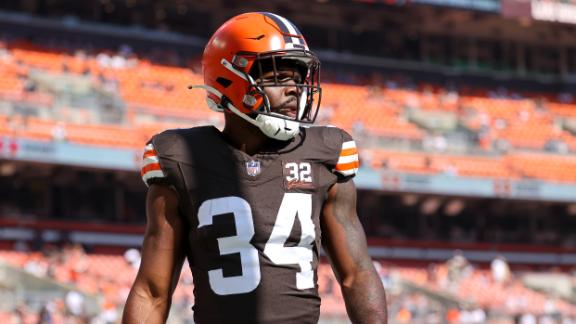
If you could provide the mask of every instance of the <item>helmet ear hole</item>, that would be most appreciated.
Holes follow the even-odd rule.
[[[221,85],[225,88],[229,87],[232,83],[232,81],[228,79],[222,77],[218,77],[216,80],[217,83]]]

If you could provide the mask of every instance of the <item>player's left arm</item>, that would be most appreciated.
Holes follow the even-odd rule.
[[[369,324],[374,323],[387,323],[387,305],[384,287],[368,253],[365,234],[356,212],[356,188],[352,179],[348,181],[334,184],[329,190],[327,199],[323,207],[321,223],[322,229],[322,240],[324,248],[328,255],[333,269],[340,284],[348,315],[353,323]]]

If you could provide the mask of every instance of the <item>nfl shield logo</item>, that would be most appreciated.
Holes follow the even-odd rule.
[[[259,175],[261,171],[260,162],[261,161],[257,161],[253,160],[252,161],[246,162],[246,166],[247,174],[254,177],[255,176]]]

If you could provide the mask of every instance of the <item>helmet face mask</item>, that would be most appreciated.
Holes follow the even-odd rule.
[[[255,113],[267,115],[274,117],[295,121],[301,123],[310,124],[315,121],[319,108],[321,95],[320,78],[320,62],[314,54],[308,51],[300,50],[288,50],[254,54],[255,58],[250,60],[253,64],[249,73],[253,82],[251,82],[248,93],[253,93],[255,97],[261,98],[259,106],[251,107]],[[296,101],[297,110],[293,117],[278,111],[273,107],[270,99],[266,93],[266,88],[283,88],[288,86],[296,88],[296,92],[297,96]],[[288,81],[294,82],[288,85]],[[289,76],[291,72],[294,76]],[[268,76],[263,79],[262,76]]]

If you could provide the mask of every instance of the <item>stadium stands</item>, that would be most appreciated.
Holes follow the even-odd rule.
[[[383,283],[388,286],[389,299],[392,318],[403,315],[397,304],[402,298],[390,285],[393,280],[400,285],[405,281],[439,295],[451,295],[461,300],[460,310],[474,308],[483,309],[494,317],[508,317],[526,313],[542,316],[548,314],[556,315],[561,313],[567,319],[576,316],[576,307],[563,300],[526,288],[519,277],[506,283],[494,282],[488,270],[475,269],[454,283],[450,283],[447,265],[440,265],[434,270],[435,274],[432,280],[427,269],[383,264],[378,264]],[[0,251],[0,261],[65,284],[70,284],[85,293],[96,294],[102,297],[101,306],[118,314],[121,310],[129,288],[136,274],[137,268],[128,262],[126,256],[86,254],[80,248],[72,246],[59,253],[46,254],[9,251]],[[322,298],[322,312],[326,317],[341,318],[346,315],[341,292],[330,266],[326,263],[321,263],[318,272],[319,291]],[[190,307],[193,300],[192,276],[189,269],[185,267],[174,295],[173,301],[174,305],[184,305],[177,316],[191,316]],[[38,310],[28,308],[25,316],[35,320],[38,316]],[[425,313],[433,309],[416,309],[411,304],[410,313]],[[10,312],[0,312],[0,318],[10,318]],[[449,316],[447,308],[442,316]]]
[[[422,143],[431,137],[440,138],[440,144],[431,147],[435,154],[404,149],[391,150],[375,146],[365,146],[363,156],[370,156],[369,166],[377,168],[385,167],[396,171],[435,174],[454,168],[460,176],[518,179],[523,178],[565,182],[576,182],[576,174],[572,174],[576,160],[571,156],[557,155],[576,151],[576,137],[566,128],[562,127],[563,121],[576,117],[573,103],[539,101],[539,97],[514,99],[472,95],[460,95],[453,91],[425,86],[420,89],[327,83],[324,87],[322,122],[336,125],[372,138],[395,139]],[[93,56],[82,54],[71,55],[10,46],[0,63],[0,100],[13,105],[0,111],[0,135],[45,141],[60,140],[86,145],[139,149],[152,134],[168,127],[187,127],[209,120],[218,123],[219,116],[205,108],[203,93],[191,93],[185,86],[202,83],[200,75],[189,69],[155,65],[144,60],[103,53]],[[35,73],[44,73],[55,78],[60,75],[91,75],[93,91],[108,91],[122,99],[123,110],[120,124],[103,124],[82,107],[61,107],[57,105],[58,94],[31,76]],[[445,143],[447,133],[436,136],[434,130],[414,122],[422,112],[447,114],[458,120],[463,127],[480,138],[477,143],[471,141],[469,151],[478,151],[482,147],[490,156],[450,154],[450,146]],[[23,103],[30,104],[43,111],[19,115],[17,106]],[[555,141],[561,144],[548,153],[547,145]],[[67,116],[72,112],[76,113],[76,122]],[[537,167],[545,157],[546,168]]]

